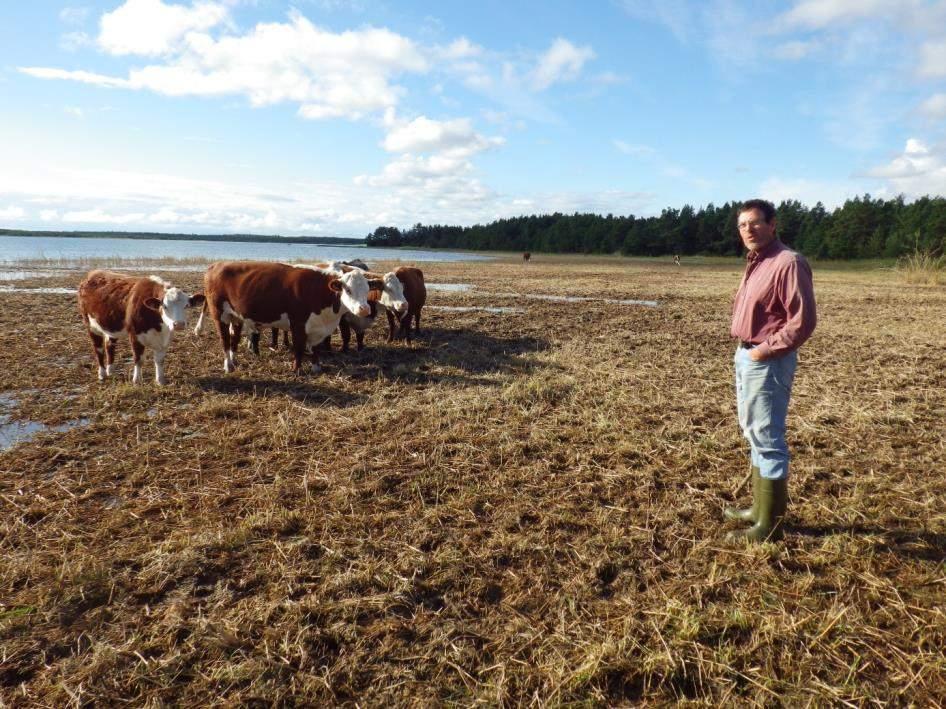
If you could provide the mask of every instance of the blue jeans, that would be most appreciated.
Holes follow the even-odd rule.
[[[759,467],[762,478],[781,479],[788,477],[789,455],[785,434],[787,413],[791,389],[797,364],[797,353],[793,352],[777,358],[755,363],[749,356],[750,350],[738,346],[734,357],[737,410],[740,427],[749,444],[752,464]]]

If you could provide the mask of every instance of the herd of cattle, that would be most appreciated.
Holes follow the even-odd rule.
[[[165,385],[164,362],[174,329],[186,326],[186,308],[202,306],[195,333],[199,333],[205,314],[215,323],[224,352],[224,371],[235,370],[235,351],[243,334],[249,338],[251,347],[257,354],[260,329],[271,328],[274,348],[280,331],[291,336],[295,372],[300,372],[306,355],[310,355],[314,371],[319,371],[318,350],[328,346],[335,329],[341,332],[343,349],[348,350],[352,331],[356,333],[357,348],[362,350],[365,331],[372,325],[381,309],[386,313],[389,325],[388,342],[404,335],[409,343],[419,329],[421,310],[427,298],[422,270],[405,266],[384,274],[372,273],[362,261],[333,262],[310,265],[289,265],[272,262],[235,261],[212,263],[204,274],[204,292],[190,295],[155,276],[136,277],[100,270],[90,271],[78,288],[78,305],[92,342],[100,381],[112,374],[116,339],[127,334],[133,352],[133,383],[141,382],[141,356],[147,348],[153,352],[156,383]]]

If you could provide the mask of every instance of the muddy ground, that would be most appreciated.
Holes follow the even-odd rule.
[[[691,698],[710,704],[946,704],[946,287],[909,285],[893,271],[814,268],[821,324],[800,355],[789,423],[792,464],[790,523],[784,543],[750,547],[723,543],[722,506],[745,497],[746,450],[735,423],[728,307],[741,272],[738,262],[534,257],[529,264],[507,257],[488,263],[421,264],[429,283],[471,283],[472,290],[430,290],[429,306],[517,308],[513,313],[426,308],[417,343],[386,343],[379,323],[361,353],[326,355],[322,374],[294,376],[287,351],[239,352],[237,373],[223,374],[223,354],[212,332],[177,332],[167,362],[168,387],[155,387],[150,360],[143,386],[130,385],[130,349],[120,341],[117,376],[100,385],[72,294],[17,289],[75,289],[82,273],[57,271],[0,283],[0,423],[50,427],[0,452],[0,705],[237,704],[657,704]],[[200,272],[166,272],[176,285],[199,289]],[[514,294],[588,297],[579,303],[527,298]],[[601,300],[657,300],[658,307]]]

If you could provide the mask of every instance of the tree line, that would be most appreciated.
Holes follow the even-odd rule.
[[[719,206],[710,204],[698,210],[688,204],[679,209],[667,208],[659,216],[645,217],[586,214],[561,214],[522,216],[467,227],[417,224],[406,230],[382,225],[366,237],[367,246],[443,248],[477,250],[577,253],[617,253],[640,256],[683,255],[736,255],[743,252],[736,228],[739,202],[728,202]],[[810,257],[831,259],[896,258],[917,250],[934,254],[946,253],[946,197],[926,197],[907,203],[902,196],[891,200],[873,199],[869,194],[846,201],[843,205],[829,212],[820,201],[812,209],[795,200],[782,201],[777,207],[777,233],[782,241]]]

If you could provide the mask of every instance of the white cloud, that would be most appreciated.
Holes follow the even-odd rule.
[[[119,8],[101,17],[98,44],[103,50],[116,55],[136,54],[141,55],[159,55],[171,51],[189,32],[206,30],[216,26],[228,18],[228,10],[222,3],[201,1],[195,2],[189,7],[166,4],[160,0],[127,0]]]
[[[66,113],[80,119],[84,118],[84,110],[78,107],[68,106],[63,109]]]
[[[654,148],[644,145],[639,145],[631,144],[619,139],[614,139],[613,143],[618,150],[623,153],[628,155],[652,157],[656,155],[656,151]]]
[[[58,17],[62,23],[73,25],[82,25],[86,20],[90,11],[88,7],[65,7],[60,10]]]
[[[79,223],[88,223],[122,225],[137,224],[146,223],[145,214],[139,213],[111,214],[101,209],[92,209],[80,211],[70,211],[63,214],[61,221],[68,224]]]
[[[19,72],[41,79],[51,79],[68,80],[91,84],[107,88],[136,88],[129,81],[81,70],[70,71],[52,68],[38,67],[20,67]]]
[[[776,19],[776,25],[787,28],[798,27],[810,29],[823,29],[835,23],[868,18],[881,14],[888,14],[902,9],[905,4],[902,0],[804,0]]]
[[[939,93],[932,96],[921,104],[919,111],[933,120],[946,119],[946,93]]]
[[[482,47],[471,42],[465,37],[461,37],[445,47],[441,47],[435,48],[435,52],[440,58],[453,61],[481,56],[485,51]]]
[[[916,198],[928,195],[939,195],[946,194],[946,146],[930,147],[918,139],[911,138],[906,143],[903,152],[885,165],[875,167],[867,173],[870,176],[887,180],[888,190],[891,194],[903,194],[908,198]]]
[[[9,220],[18,220],[23,218],[26,216],[26,212],[22,208],[15,206],[9,206],[0,210],[0,219]]]
[[[371,28],[335,33],[318,28],[297,12],[293,12],[288,23],[260,24],[244,36],[226,36],[217,40],[206,34],[190,31],[166,62],[131,70],[127,79],[87,72],[35,67],[20,68],[22,72],[39,78],[73,80],[105,87],[149,90],[172,96],[196,95],[203,96],[245,95],[254,107],[292,101],[300,105],[299,114],[306,118],[348,117],[355,118],[396,105],[404,90],[390,83],[391,76],[406,72],[422,73],[428,70],[427,61],[412,41],[388,30]],[[135,9],[139,4],[126,3],[123,8]],[[205,6],[196,4],[195,12]]]
[[[595,57],[594,51],[589,47],[578,47],[567,40],[562,38],[557,38],[548,49],[539,58],[538,63],[532,74],[532,85],[539,90],[543,90],[555,83],[576,79],[585,63]]]
[[[40,211],[40,219],[44,222],[52,222],[59,221],[60,217],[58,211],[50,209],[45,209]]]
[[[393,127],[384,140],[384,147],[388,152],[407,153],[423,153],[448,151],[455,156],[467,156],[500,145],[505,141],[501,138],[487,138],[475,132],[469,120],[464,118],[445,121],[439,121],[420,116],[412,121]]]
[[[631,17],[665,26],[680,42],[686,42],[693,30],[693,11],[689,4],[686,0],[621,0],[619,4]]]

